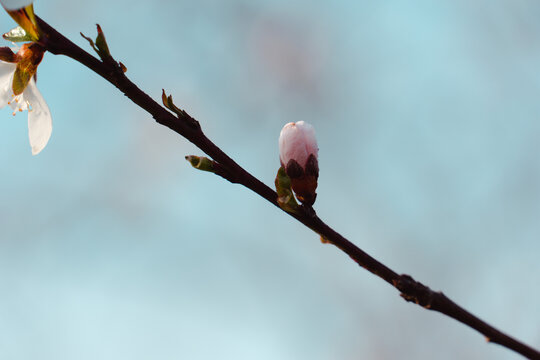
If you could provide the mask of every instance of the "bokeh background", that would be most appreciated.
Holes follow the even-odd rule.
[[[277,137],[285,122],[304,120],[313,124],[318,134],[321,172],[316,210],[331,226],[398,272],[407,273],[447,295],[489,323],[540,349],[540,4],[533,0],[350,1],[172,0],[153,1],[99,0],[88,2],[38,0],[35,12],[79,45],[89,48],[78,32],[94,36],[96,23],[102,24],[114,56],[126,64],[130,78],[158,100],[163,87],[200,122],[208,135],[243,166],[270,185],[278,168]],[[51,109],[55,127],[49,144],[41,154],[32,158],[27,137],[26,113],[12,117],[10,109],[0,111],[0,359],[284,359],[521,359],[515,354],[496,345],[487,345],[481,335],[452,320],[404,302],[393,288],[365,271],[332,246],[321,244],[315,234],[250,192],[210,174],[192,170],[183,156],[202,153],[176,134],[159,125],[98,76],[69,59],[47,54],[39,69],[38,84]],[[15,26],[7,14],[1,14],[2,33]]]

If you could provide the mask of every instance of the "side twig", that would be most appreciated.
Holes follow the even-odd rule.
[[[52,54],[67,56],[84,65],[111,83],[138,106],[144,109],[160,124],[168,127],[194,144],[209,156],[220,170],[215,173],[231,182],[243,185],[278,207],[276,192],[246,171],[218,147],[204,134],[198,122],[183,111],[175,115],[159,104],[130,81],[124,73],[125,67],[110,56],[100,60],[83,50],[43,21],[38,18],[39,25],[45,34],[41,44]],[[301,207],[297,213],[287,213],[317,233],[327,242],[331,243],[348,255],[360,266],[378,276],[397,289],[406,301],[415,303],[427,309],[436,311],[446,315],[476,330],[485,336],[488,342],[495,343],[512,350],[530,359],[540,360],[540,352],[496,329],[456,304],[441,292],[436,292],[407,275],[397,273],[372,257],[335,231],[320,219],[311,208]]]

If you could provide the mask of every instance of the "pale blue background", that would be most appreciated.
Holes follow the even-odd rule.
[[[539,349],[540,343],[540,4],[534,0],[358,1],[134,1],[116,0],[88,2],[37,0],[35,12],[77,43],[89,48],[78,32],[94,36],[96,22],[104,27],[113,54],[127,66],[130,78],[158,100],[162,87],[172,93],[177,103],[200,121],[209,136],[254,175],[271,185],[278,166],[277,137],[284,122],[306,120],[315,126],[320,146],[319,215],[348,238],[398,272],[408,273],[437,290],[441,290],[474,313]],[[24,113],[13,118],[7,108],[0,112],[0,359],[107,359],[522,359],[497,345],[487,345],[481,335],[452,320],[404,302],[392,287],[360,268],[335,248],[320,243],[316,235],[250,192],[217,177],[191,169],[182,157],[201,152],[171,131],[157,124],[105,81],[69,59],[47,54],[39,70],[38,84],[51,109],[55,125],[50,143],[38,157],[31,157]],[[0,20],[4,32],[14,25],[5,13]]]

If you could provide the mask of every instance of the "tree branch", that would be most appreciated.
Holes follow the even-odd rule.
[[[122,64],[117,62],[110,56],[99,60],[73,43],[38,17],[38,22],[45,35],[41,41],[42,45],[50,52],[57,55],[65,55],[84,65],[111,83],[136,104],[147,111],[160,124],[166,126],[187,139],[212,158],[219,169],[216,173],[230,182],[243,185],[279,208],[276,192],[246,171],[203,134],[200,124],[185,112],[175,115],[159,104],[130,81],[124,73]],[[381,278],[398,290],[406,301],[415,303],[427,309],[436,311],[446,315],[476,330],[485,336],[487,341],[498,344],[514,351],[530,359],[540,360],[540,352],[529,346],[501,332],[459,306],[441,292],[436,292],[407,275],[400,275],[372,257],[335,231],[320,219],[311,208],[301,206],[298,212],[288,214],[320,235],[324,240],[336,246],[353,259],[357,264]]]

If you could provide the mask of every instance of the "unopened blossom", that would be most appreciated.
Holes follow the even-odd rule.
[[[294,123],[292,122],[285,125],[281,131],[279,139],[280,162],[282,166],[291,180],[291,186],[299,200],[306,205],[311,205],[315,202],[318,173],[318,148],[314,128],[309,124],[302,121]]]
[[[19,62],[24,61],[19,55],[24,52],[22,47],[17,55],[13,54],[11,59],[6,51],[2,51],[3,60],[0,60],[0,109],[7,105],[13,110],[13,116],[19,112],[28,111],[28,125],[30,145],[32,150],[33,155],[38,154],[47,144],[52,132],[52,120],[49,108],[38,89],[36,85],[34,76],[30,76],[28,80],[16,95],[14,89],[14,79]]]

